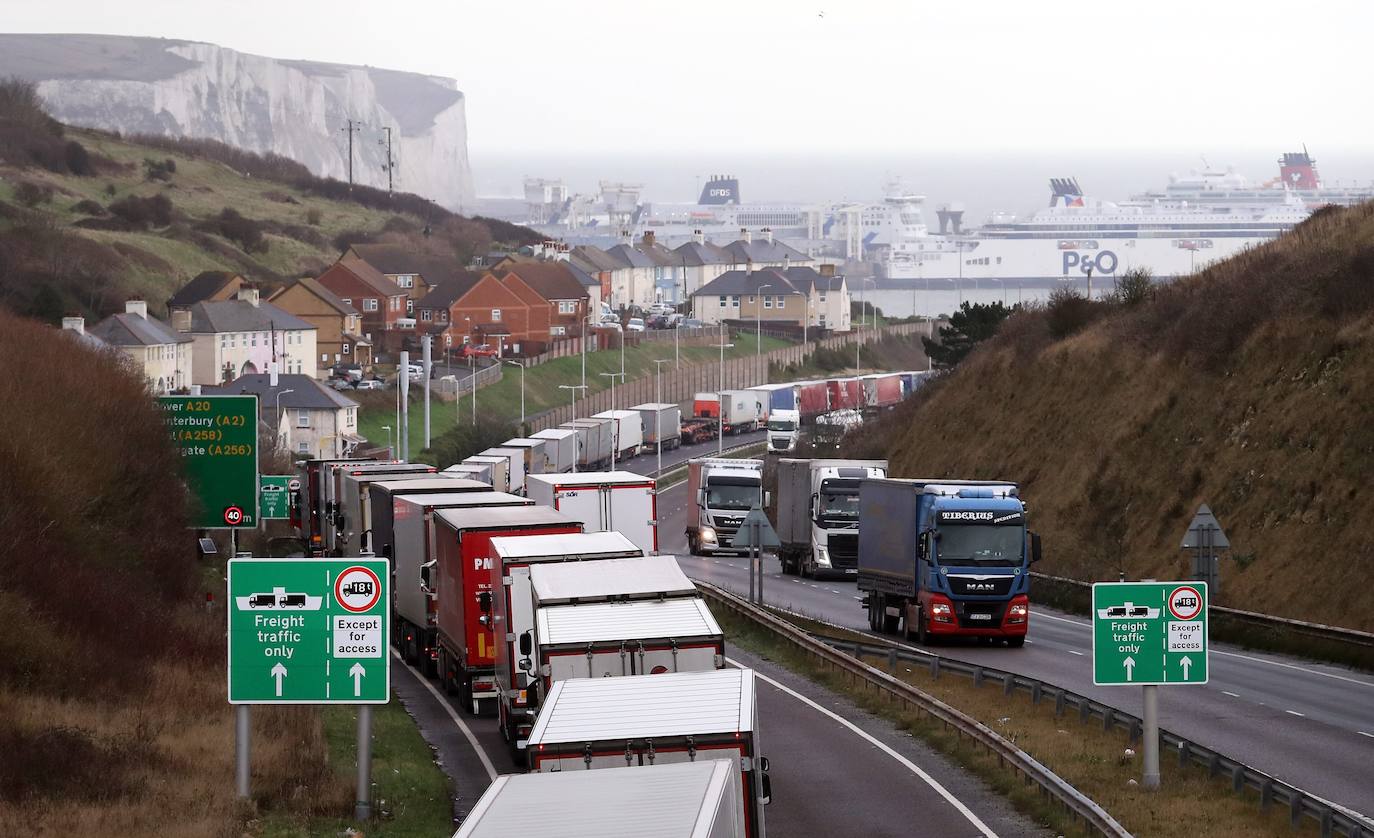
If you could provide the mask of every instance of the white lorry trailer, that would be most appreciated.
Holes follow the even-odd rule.
[[[681,409],[677,404],[657,403],[644,403],[631,408],[640,414],[643,442],[646,450],[654,451],[661,442],[663,449],[668,450],[678,447],[681,443]]]
[[[744,838],[746,831],[739,771],[730,760],[704,759],[691,763],[670,764],[641,768],[620,767],[601,771],[500,775],[490,784],[452,838],[505,838],[535,834],[572,838],[605,838],[609,836],[656,836],[660,838]]]
[[[463,477],[485,483],[488,487],[492,487],[492,468],[489,464],[475,463],[458,463],[443,469],[443,473]]]
[[[576,467],[579,447],[578,443],[579,435],[575,429],[561,428],[551,428],[534,433],[531,438],[546,440],[545,454],[549,464],[544,473],[564,473],[573,471]]]
[[[690,552],[694,555],[708,555],[715,552],[746,552],[730,546],[744,518],[753,507],[767,507],[770,499],[762,484],[763,462],[755,459],[699,458],[688,461],[689,506],[687,516],[686,536]]]
[[[764,410],[763,404],[768,397],[765,393],[749,390],[726,390],[721,393],[721,417],[724,434],[738,434],[752,432],[760,427]]]
[[[528,734],[538,703],[539,690],[531,667],[521,668],[520,663],[529,656],[516,653],[520,637],[533,634],[535,627],[535,609],[530,580],[534,567],[551,563],[594,562],[643,556],[641,549],[618,532],[499,537],[491,539],[491,568],[502,568],[501,588],[494,587],[492,624],[496,639],[495,673],[498,692],[498,711],[503,733],[516,748]]]
[[[577,469],[581,471],[590,471],[600,469],[610,465],[613,442],[613,421],[608,419],[583,418],[564,423],[561,427],[577,430],[579,437],[579,447],[577,461]]]
[[[510,458],[506,456],[474,455],[466,458],[462,461],[462,465],[487,465],[491,467],[492,486],[495,491],[512,492],[510,465]]]
[[[582,522],[586,532],[620,531],[646,553],[658,552],[658,542],[656,480],[626,471],[609,472],[580,472],[575,474],[535,475],[528,480],[527,495],[538,504],[552,507]]]
[[[503,457],[507,459],[507,469],[509,485],[508,491],[514,494],[525,495],[525,482],[527,474],[526,465],[526,454],[523,449],[503,447],[493,447],[480,452],[478,456]]]
[[[367,486],[374,480],[399,480],[425,478],[437,473],[437,469],[431,465],[402,463],[392,465],[354,466],[331,469],[327,500],[328,524],[324,533],[326,554],[337,556],[348,550],[356,553],[359,549],[357,542],[349,543],[349,534],[360,532],[359,518],[362,514],[363,499],[368,497]]]
[[[612,446],[619,460],[627,459],[638,454],[644,440],[642,418],[637,410],[609,410],[594,414],[592,418],[612,420],[614,424]]]
[[[551,470],[545,449],[548,441],[542,439],[516,438],[504,442],[500,447],[507,448],[519,448],[524,450],[526,454],[526,474],[541,474]]]
[[[378,556],[391,557],[393,553],[394,498],[403,495],[410,496],[467,492],[489,492],[492,488],[486,484],[456,475],[442,472],[431,476],[427,479],[373,482],[368,489],[370,499],[367,524],[362,547]]]
[[[747,835],[764,836],[764,807],[770,799],[769,764],[761,753],[760,730],[753,671],[745,669],[720,670],[619,678],[569,679],[555,684],[532,729],[526,754],[531,771],[543,773],[598,773],[587,769],[613,770],[628,764],[633,771],[704,759],[705,755],[729,758],[741,776]]]
[[[797,459],[782,458],[777,462],[778,502],[774,526],[781,542],[778,555],[784,573],[815,577],[830,575],[852,577],[858,575],[859,489],[862,480],[887,477],[887,460]]]

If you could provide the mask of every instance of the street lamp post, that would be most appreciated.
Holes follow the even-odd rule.
[[[521,416],[520,421],[522,434],[525,421],[525,365],[522,361],[506,360],[505,363],[511,365],[521,368]]]
[[[757,289],[756,300],[756,358],[761,358],[761,312],[763,305],[763,297],[762,292],[764,289],[771,288],[771,284],[763,284]]]
[[[724,349],[733,348],[734,344],[725,342],[724,321],[721,321],[721,328],[720,343],[717,344],[720,358],[719,365],[718,394],[718,455],[723,455],[724,415]]]
[[[280,402],[281,396],[287,394],[296,392],[294,389],[279,390],[275,397],[275,418],[280,428],[282,418]],[[286,427],[287,431],[285,442],[287,449],[290,450],[290,438],[289,433],[290,427],[289,422]]]
[[[654,359],[653,362],[656,366],[656,404],[662,404],[661,372],[662,364],[669,363],[666,359]],[[662,437],[661,428],[656,428],[655,434],[657,439],[657,462],[656,479],[661,478],[662,470]]]
[[[601,377],[606,377],[610,379],[610,411],[615,412],[615,381],[618,376],[623,378],[624,372],[619,373],[612,372],[608,373],[600,373]],[[615,469],[618,453],[618,449],[620,442],[618,433],[621,421],[617,418],[613,418],[614,425],[616,432],[614,435],[611,465],[613,470]]]
[[[392,450],[392,426],[388,425],[383,425],[382,428],[387,432],[388,446],[388,451]]]
[[[476,383],[475,378],[476,374],[475,363],[475,356],[469,355],[470,371],[470,376],[469,381],[471,389],[471,423],[475,428],[476,420]]]
[[[577,392],[587,390],[586,385],[558,385],[560,389],[564,389],[570,391],[570,406],[572,414],[572,421],[576,421],[576,400]],[[577,474],[577,459],[575,455],[572,472]]]

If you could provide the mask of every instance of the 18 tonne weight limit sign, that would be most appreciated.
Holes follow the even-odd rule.
[[[1092,590],[1093,652],[1094,684],[1099,685],[1146,685],[1205,684],[1208,680],[1208,589],[1205,582],[1145,582],[1095,583]]]
[[[228,699],[234,704],[309,703],[381,704],[389,701],[390,570],[385,559],[243,559],[229,560],[228,655]]]

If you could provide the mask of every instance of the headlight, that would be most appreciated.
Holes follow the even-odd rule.
[[[716,539],[716,531],[710,526],[700,528],[699,536],[702,541],[714,542]]]
[[[830,561],[827,547],[823,546],[817,546],[815,552],[815,563],[820,566],[830,567]]]

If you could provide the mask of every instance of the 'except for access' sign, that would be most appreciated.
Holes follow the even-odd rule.
[[[1092,594],[1093,655],[1094,685],[1146,685],[1205,684],[1208,680],[1208,588],[1205,582],[1148,582],[1094,583]]]
[[[388,560],[371,558],[317,559],[267,559],[245,558],[228,562],[228,702],[235,704],[381,704],[389,702],[390,660],[388,652],[391,617]]]
[[[259,519],[258,406],[256,395],[209,395],[205,396],[163,396],[159,400],[169,434],[183,456],[188,486],[197,503],[192,525],[196,529],[257,528]]]
[[[261,475],[260,480],[259,498],[260,518],[264,520],[290,518],[290,497],[299,487],[299,481],[294,475]]]

